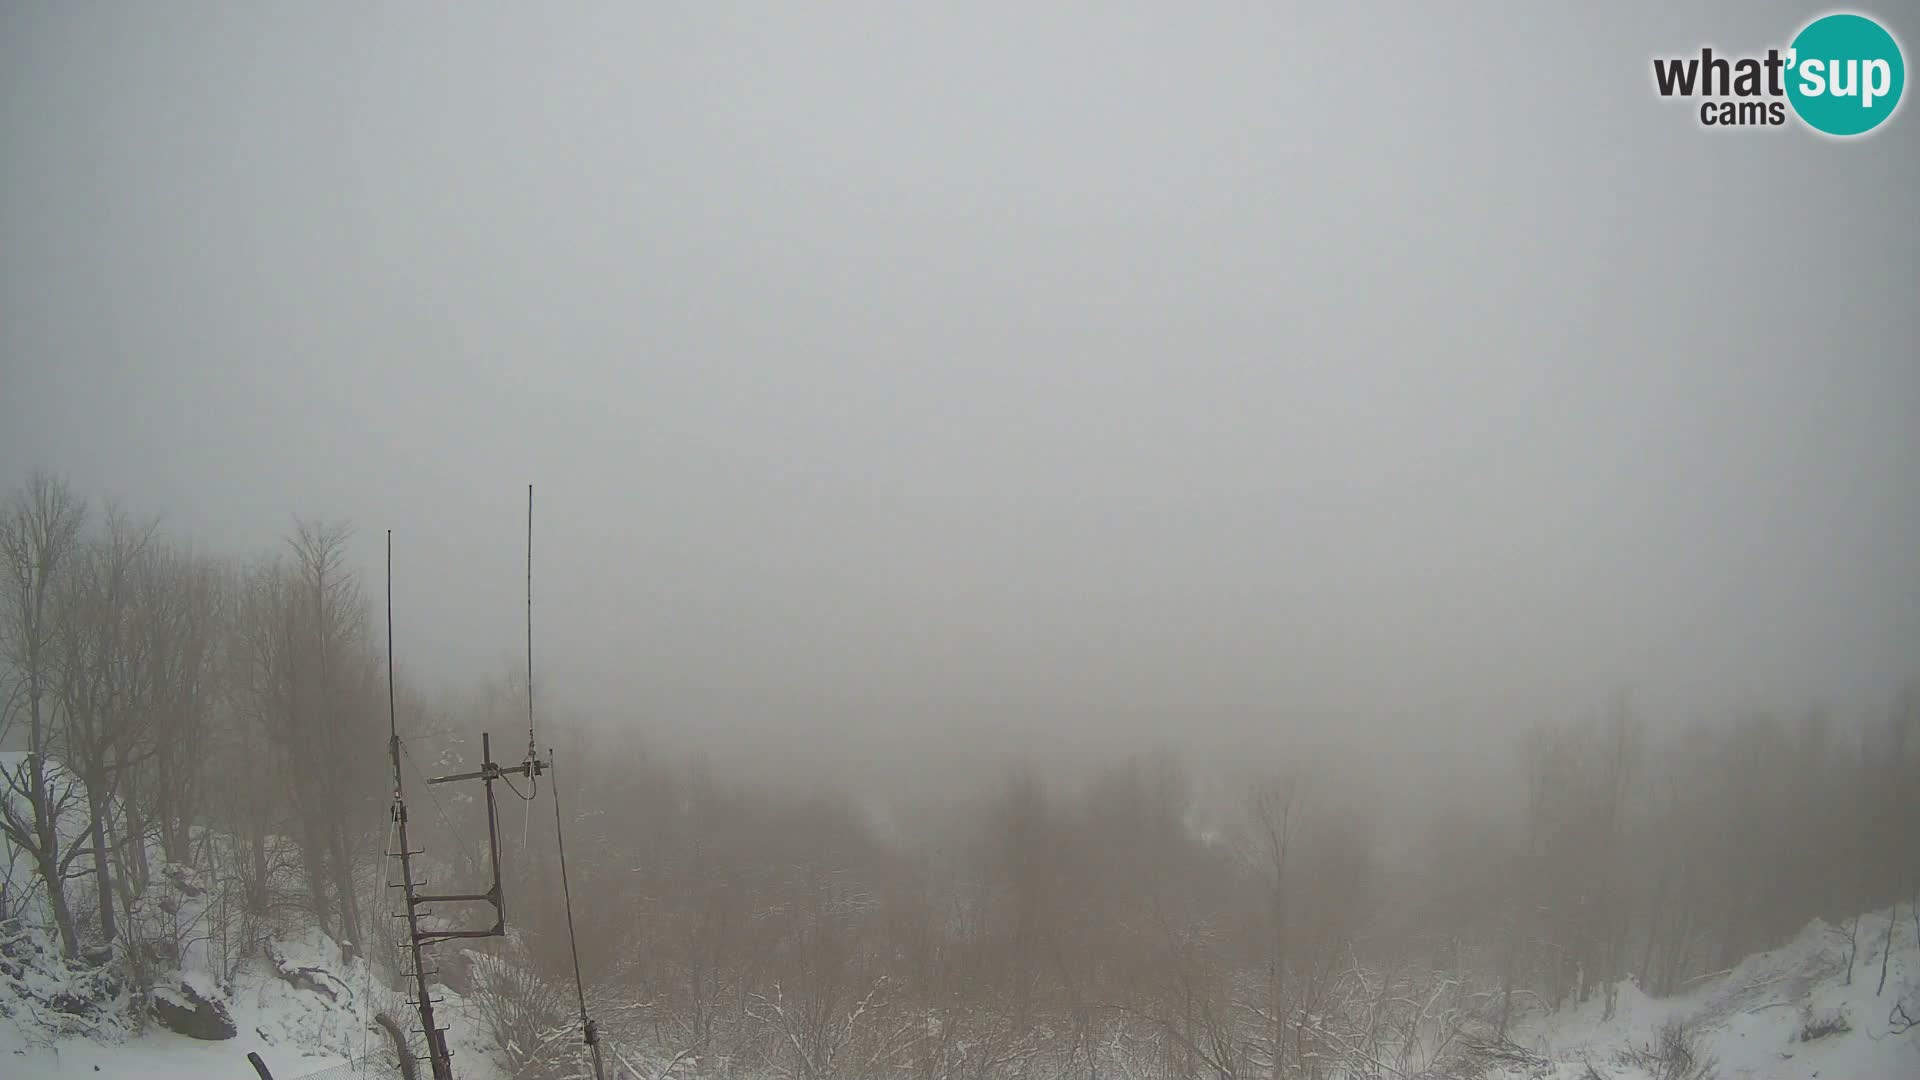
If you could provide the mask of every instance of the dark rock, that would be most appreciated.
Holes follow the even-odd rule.
[[[98,1005],[93,1001],[83,996],[69,992],[60,992],[48,1000],[48,1005],[55,1010],[70,1016],[83,1017],[90,1017],[98,1011]]]
[[[0,954],[17,960],[29,961],[42,954],[38,943],[31,935],[17,934],[0,939]]]
[[[151,1013],[161,1025],[177,1033],[193,1038],[212,1041],[230,1039],[237,1035],[237,1029],[224,1005],[202,995],[189,985],[183,983],[174,988],[162,988],[153,992],[149,1001]]]

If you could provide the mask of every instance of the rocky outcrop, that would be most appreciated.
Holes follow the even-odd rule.
[[[213,1041],[231,1039],[237,1034],[237,1028],[223,1003],[198,991],[188,983],[183,982],[175,986],[156,989],[149,995],[149,1008],[155,1019],[167,1029],[192,1038]]]

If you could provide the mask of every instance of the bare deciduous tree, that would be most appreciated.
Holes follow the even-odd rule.
[[[6,791],[0,801],[0,828],[15,846],[30,855],[58,927],[63,950],[69,958],[78,954],[79,941],[65,890],[71,864],[85,851],[77,838],[63,835],[70,809],[82,795],[57,765],[59,727],[56,701],[51,700],[56,598],[78,549],[86,508],[62,480],[37,472],[0,509],[0,570],[4,575],[5,628],[0,643],[5,648],[11,683],[5,699],[8,711],[0,730],[11,730],[20,718],[25,718],[27,751],[18,764],[6,770]]]

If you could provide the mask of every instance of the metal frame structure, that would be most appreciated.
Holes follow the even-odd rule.
[[[492,759],[490,733],[482,733],[481,769],[425,779],[428,785],[480,780],[485,792],[491,884],[482,892],[433,894],[420,892],[426,882],[415,880],[412,859],[423,852],[410,847],[393,677],[392,533],[387,533],[387,645],[390,735],[389,746],[393,776],[392,818],[399,849],[387,855],[399,859],[402,881],[388,885],[404,891],[406,910],[393,916],[406,919],[407,939],[405,945],[412,967],[404,976],[414,981],[417,997],[408,1001],[419,1013],[433,1080],[453,1080],[450,1052],[443,1027],[436,1024],[433,1008],[441,999],[433,998],[423,950],[440,941],[504,936],[506,928],[496,801],[493,785],[497,780],[513,787],[510,777],[518,774],[536,786],[540,774],[553,771],[552,750],[545,762],[537,754],[534,729],[532,623],[532,488],[529,484],[527,531],[527,681],[528,746],[526,759],[514,766],[503,766]],[[595,1078],[604,1076],[598,1030],[588,1011],[581,980],[566,866],[562,821],[556,788],[554,794],[556,838],[584,1045],[588,1046]],[[494,913],[492,925],[484,929],[422,930],[423,907],[436,903],[489,903]]]

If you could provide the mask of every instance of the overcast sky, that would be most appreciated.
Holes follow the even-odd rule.
[[[402,663],[449,686],[510,669],[520,648],[524,484],[537,484],[536,629],[544,683],[578,709],[690,731],[1012,728],[1202,734],[1299,725],[1453,725],[1570,715],[1632,685],[1650,711],[1678,719],[1753,705],[1866,707],[1920,673],[1920,119],[1912,104],[1867,140],[1827,141],[1799,128],[1719,134],[1652,90],[1650,57],[1784,45],[1815,8],[1750,4],[1402,5],[1350,13],[1297,4],[6,5],[0,12],[0,472],[9,487],[39,464],[228,551],[267,552],[295,514],[352,518],[375,594],[382,531],[395,531]],[[1920,15],[1888,9],[1914,63]]]

